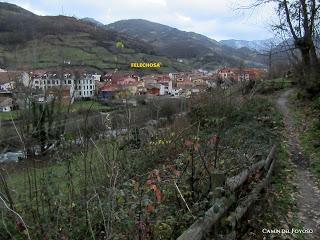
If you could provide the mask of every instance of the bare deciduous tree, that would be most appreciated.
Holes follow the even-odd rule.
[[[275,4],[277,15],[278,13],[279,21],[274,27],[274,31],[284,33],[286,37],[292,39],[294,47],[299,50],[301,57],[302,67],[299,78],[301,86],[304,86],[307,91],[313,94],[318,92],[320,89],[320,83],[318,66],[319,62],[317,54],[316,42],[319,32],[317,31],[320,21],[320,1],[316,0],[254,0],[248,8],[255,8],[267,4]]]

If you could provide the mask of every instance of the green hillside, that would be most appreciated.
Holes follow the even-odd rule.
[[[0,3],[0,67],[20,69],[57,68],[55,67],[66,65],[67,67],[86,68],[101,70],[119,68],[122,70],[128,70],[130,62],[144,61],[153,62],[161,62],[163,67],[157,70],[162,72],[190,70],[187,65],[178,62],[173,58],[162,56],[156,56],[152,46],[139,40],[117,32],[99,27],[91,23],[71,17],[59,16],[38,16],[17,6],[6,3]],[[116,48],[116,41],[122,41],[125,47],[121,49]]]

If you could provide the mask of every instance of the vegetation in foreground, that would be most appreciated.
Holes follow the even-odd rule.
[[[108,111],[113,108],[110,108],[112,107],[100,103],[96,101],[78,101],[71,105],[70,106],[70,109],[67,108],[69,108],[66,104],[63,109],[64,112],[67,112],[68,110],[71,112],[81,112],[89,110],[104,111]],[[24,114],[23,111],[19,110],[13,110],[15,111],[7,112],[0,112],[0,120],[17,120],[22,115],[20,114]]]
[[[278,91],[289,88],[290,87],[294,84],[293,83],[292,79],[288,78],[277,78],[275,79],[265,80],[258,83],[256,87],[256,89],[257,93],[264,94],[264,95],[268,94],[272,94]]]
[[[9,208],[20,214],[21,218],[6,209],[1,209],[4,221],[1,226],[1,239],[9,239],[13,237],[21,239],[29,235],[32,239],[84,239],[125,239],[129,236],[133,239],[175,239],[191,224],[209,208],[217,195],[217,183],[211,177],[222,172],[225,177],[233,176],[255,162],[265,158],[273,143],[277,141],[280,119],[271,103],[261,98],[246,99],[239,95],[232,95],[223,91],[217,91],[190,99],[190,114],[186,117],[177,117],[165,125],[158,129],[133,128],[128,136],[96,142],[89,137],[85,138],[77,154],[71,155],[67,146],[59,151],[60,161],[47,168],[40,168],[36,160],[32,160],[35,165],[16,172],[2,172],[1,196]]]
[[[301,240],[304,239],[303,234],[280,234],[282,235],[265,234],[261,231],[264,229],[301,229],[302,227],[300,220],[298,217],[298,207],[296,203],[297,193],[297,189],[295,177],[295,167],[293,163],[289,161],[288,148],[285,141],[283,139],[279,139],[276,162],[275,172],[270,184],[270,187],[266,193],[265,197],[261,199],[257,205],[254,208],[244,225],[242,239],[254,240],[257,239],[297,239]]]
[[[302,99],[302,94],[297,90],[291,97],[292,108],[295,118],[295,122],[297,129],[300,133],[300,138],[301,144],[303,148],[306,153],[310,158],[310,169],[311,171],[317,179],[319,186],[320,184],[320,129],[320,97],[316,98],[312,100]]]

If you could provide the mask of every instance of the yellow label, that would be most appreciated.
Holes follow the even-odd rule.
[[[132,63],[130,64],[131,68],[159,68],[161,67],[161,63]]]

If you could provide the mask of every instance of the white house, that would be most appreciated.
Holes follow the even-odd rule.
[[[171,91],[170,95],[175,96],[179,96],[182,90],[181,88],[177,89],[179,88],[172,88]]]
[[[94,97],[95,93],[95,81],[93,76],[91,75],[85,75],[79,79],[75,79],[74,81],[75,97],[76,98],[89,98]]]
[[[159,85],[160,83],[163,87],[163,91],[160,90],[160,95],[168,95],[172,94],[172,81],[161,81],[163,82],[158,82]]]
[[[21,80],[20,82],[26,87],[30,87],[31,85],[30,77],[28,73],[27,72],[23,72],[21,73],[21,77],[20,81]]]
[[[169,73],[169,77],[171,80],[175,80],[182,74],[178,73]]]
[[[94,81],[100,81],[101,75],[96,73],[94,74],[92,74],[92,76],[94,79]]]
[[[216,88],[217,86],[217,82],[213,80],[207,80],[206,83],[207,87],[210,88]]]

